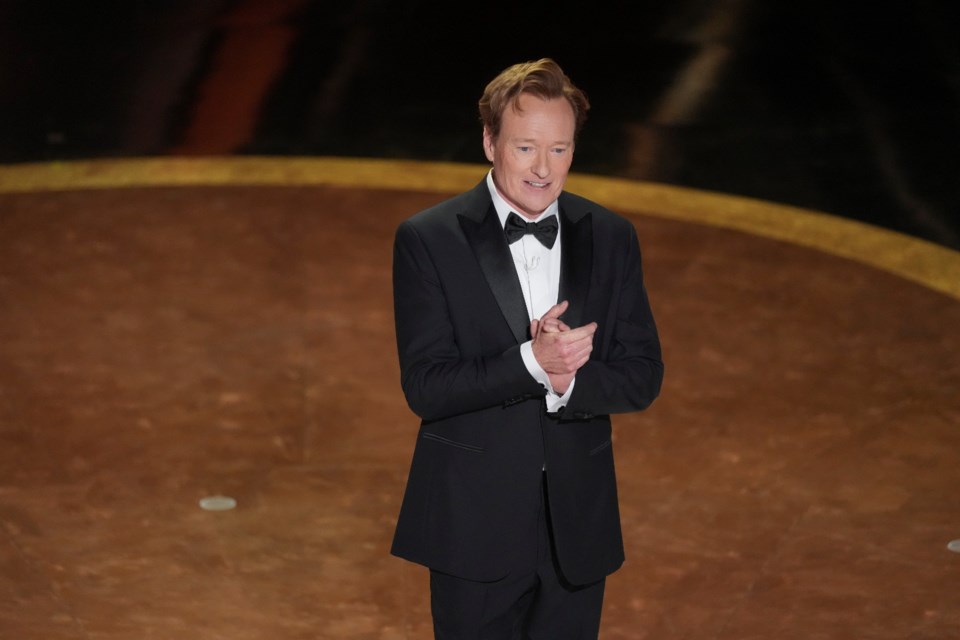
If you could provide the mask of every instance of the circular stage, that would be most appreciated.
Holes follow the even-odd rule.
[[[486,167],[356,159],[168,159],[14,165],[0,169],[0,587],[0,636],[22,640],[64,638],[318,638],[425,639],[431,637],[426,571],[387,555],[418,424],[402,398],[393,334],[390,274],[393,233],[400,220],[481,180]],[[960,253],[824,214],[718,194],[576,174],[567,186],[629,217],[639,231],[647,285],[663,342],[666,375],[662,395],[647,412],[613,417],[627,563],[608,581],[602,637],[640,639],[949,638],[960,626],[955,590],[960,555],[947,548],[960,531]],[[212,496],[233,499],[233,509],[201,510],[197,501]]]

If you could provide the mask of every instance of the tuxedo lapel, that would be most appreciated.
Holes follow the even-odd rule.
[[[464,214],[459,215],[460,225],[475,254],[477,260],[505,318],[518,343],[526,341],[529,337],[529,321],[528,314],[510,251],[508,247],[500,221],[491,203],[488,203],[486,211],[479,220],[474,215]]]
[[[560,213],[561,221],[561,244],[562,250],[559,295],[559,301],[567,300],[570,304],[563,316],[564,322],[573,328],[581,325],[591,277],[593,257],[593,240],[592,217],[589,213],[572,216],[561,203]]]

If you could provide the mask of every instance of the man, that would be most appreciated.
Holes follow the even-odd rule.
[[[394,554],[429,567],[433,619],[436,638],[533,638],[539,640],[598,637],[605,577],[624,562],[608,414],[646,409],[659,393],[663,371],[659,340],[643,283],[639,248],[633,224],[596,204],[562,190],[572,162],[575,140],[589,107],[587,99],[551,59],[510,66],[488,85],[480,101],[484,151],[493,168],[475,188],[413,216],[398,227],[394,251],[394,285],[396,328],[403,389],[410,407],[422,420],[392,548]]]

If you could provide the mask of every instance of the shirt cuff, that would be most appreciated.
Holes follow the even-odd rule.
[[[542,368],[535,358],[532,349],[532,341],[527,341],[521,345],[520,350],[524,364],[530,374],[547,392],[545,399],[548,413],[556,413],[566,405],[574,387],[576,379],[571,380],[570,384],[566,391],[562,396],[557,394],[553,388],[548,375]]]

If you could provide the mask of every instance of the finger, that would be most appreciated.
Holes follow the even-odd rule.
[[[530,324],[530,333],[531,339],[536,339],[538,335],[540,328],[540,323],[537,319],[533,319]]]
[[[592,339],[596,330],[596,325],[594,324],[579,327],[562,332],[561,339],[568,343],[570,343],[584,339]]]
[[[550,318],[555,319],[560,317],[566,310],[568,306],[568,302],[565,300],[550,308],[540,319],[543,320]]]
[[[577,345],[577,348],[568,354],[568,361],[572,363],[578,363],[577,366],[580,366],[584,360],[590,357],[588,356],[592,353],[593,347],[591,343],[588,343],[583,345]]]
[[[563,322],[557,319],[546,319],[541,322],[541,330],[543,331],[556,333],[557,332],[569,331],[570,327]]]

